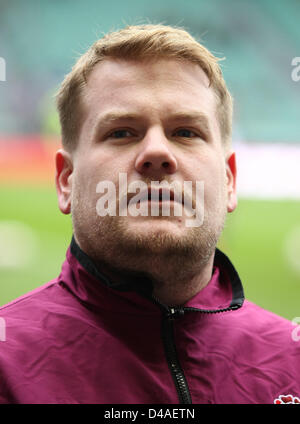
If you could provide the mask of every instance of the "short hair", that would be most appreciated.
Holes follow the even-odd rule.
[[[71,151],[76,147],[82,123],[82,96],[89,76],[96,64],[106,59],[138,60],[167,58],[188,61],[199,65],[208,77],[210,85],[216,94],[217,104],[216,111],[223,143],[227,147],[231,145],[232,114],[232,98],[226,86],[218,61],[222,59],[216,57],[185,30],[165,25],[146,24],[127,27],[118,31],[110,32],[96,42],[80,57],[62,83],[56,96],[57,106],[61,126],[62,144],[65,149]]]

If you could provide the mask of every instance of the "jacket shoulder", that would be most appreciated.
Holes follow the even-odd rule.
[[[281,316],[254,303],[248,300],[245,300],[244,304],[240,311],[241,314],[241,318],[245,318],[245,324],[250,318],[252,327],[254,326],[258,328],[263,327],[271,325],[275,326],[279,328],[286,329],[293,327],[293,323],[289,320]]]
[[[246,299],[242,308],[237,313],[235,318],[240,329],[240,338],[249,349],[249,354],[257,355],[261,358],[272,357],[274,363],[286,362],[287,367],[292,364],[297,367],[300,376],[300,368],[299,361],[295,359],[300,356],[300,326],[285,318],[263,308]]]
[[[25,311],[28,307],[31,309],[33,304],[39,301],[39,299],[44,297],[44,296],[49,294],[49,291],[55,291],[55,289],[58,284],[58,278],[50,281],[20,296],[5,304],[0,307],[0,317],[9,316],[14,316],[17,311],[21,310]]]
[[[1,322],[6,328],[7,342],[9,339],[9,335],[16,335],[21,333],[26,334],[30,328],[34,327],[37,329],[41,327],[43,320],[53,314],[59,314],[72,300],[72,298],[62,284],[59,278],[56,278],[36,288],[0,307],[0,314]]]

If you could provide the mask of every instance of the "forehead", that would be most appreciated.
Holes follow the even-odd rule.
[[[192,80],[200,80],[208,86],[209,82],[205,73],[200,66],[187,60],[171,58],[164,58],[137,60],[131,59],[129,60],[113,58],[109,58],[102,61],[97,64],[92,71],[89,78],[88,86],[90,86],[100,78],[102,73],[112,78],[125,79],[136,78],[140,73],[140,76],[146,76],[153,81],[159,78],[165,78],[176,81],[176,77]]]
[[[157,113],[161,116],[176,112],[184,113],[188,109],[198,110],[208,116],[211,120],[215,119],[216,101],[216,94],[209,85],[209,79],[199,65],[186,61],[171,59],[163,59],[147,61],[142,61],[109,59],[98,63],[90,74],[83,96],[85,119],[90,124],[100,116],[116,109],[125,111],[144,113],[148,115]]]

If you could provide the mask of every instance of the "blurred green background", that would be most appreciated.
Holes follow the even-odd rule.
[[[59,134],[58,120],[54,105],[53,94],[77,57],[105,32],[131,24],[150,22],[181,26],[187,29],[218,56],[227,58],[222,63],[224,75],[235,101],[234,128],[234,143],[252,146],[281,146],[287,149],[293,146],[293,157],[297,155],[300,163],[300,84],[291,79],[291,59],[300,55],[300,2],[296,0],[239,0],[181,1],[177,0],[151,1],[116,1],[26,0],[0,0],[0,56],[6,60],[6,81],[0,84],[0,304],[4,304],[57,276],[72,234],[70,216],[64,216],[58,210],[51,165],[45,176],[42,172],[53,159],[53,149],[46,155],[35,155],[35,146],[46,151],[51,143],[55,148]],[[276,160],[272,154],[262,162],[259,147],[256,153],[247,164],[247,152],[243,155],[238,176],[241,176],[240,198],[237,210],[229,216],[220,246],[233,262],[241,276],[247,298],[262,306],[290,319],[300,315],[300,178],[291,174],[279,193],[268,166]],[[282,182],[290,169],[299,168],[282,157],[282,162],[271,169]],[[275,188],[270,196],[264,188],[266,182]],[[250,185],[255,186],[255,190],[242,190],[246,179]],[[291,195],[284,196],[284,186]]]

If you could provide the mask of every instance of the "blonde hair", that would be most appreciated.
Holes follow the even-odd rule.
[[[60,120],[63,146],[68,150],[75,149],[82,122],[82,111],[81,98],[89,76],[95,65],[105,59],[114,58],[128,60],[138,60],[168,58],[187,61],[198,64],[206,74],[217,98],[217,115],[224,146],[230,146],[231,142],[232,114],[232,98],[227,88],[218,62],[220,59],[214,56],[211,52],[198,42],[187,32],[183,29],[162,25],[147,25],[129,26],[118,31],[109,33],[97,41],[80,57],[62,83],[56,97],[58,111]]]

